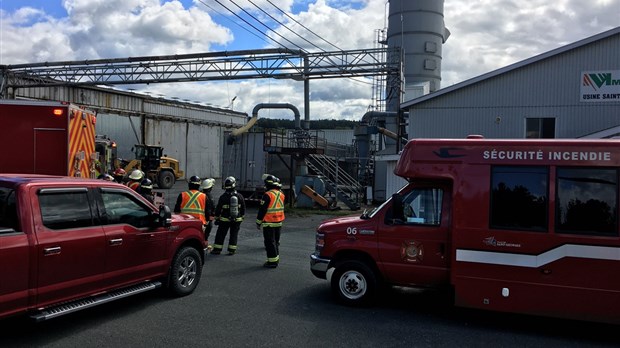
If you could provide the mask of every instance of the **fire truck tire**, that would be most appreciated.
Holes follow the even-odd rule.
[[[173,173],[167,170],[166,170],[159,172],[158,183],[158,187],[162,189],[168,189],[172,188],[175,182],[175,177]]]
[[[200,281],[202,270],[202,262],[199,253],[195,248],[189,247],[183,247],[178,251],[173,260],[170,269],[167,287],[169,291],[173,296],[180,297],[191,294],[195,289]]]
[[[372,303],[377,287],[377,278],[373,271],[362,261],[353,260],[347,261],[337,264],[331,278],[331,287],[333,294],[337,297],[339,301],[346,305],[353,306],[364,306]]]

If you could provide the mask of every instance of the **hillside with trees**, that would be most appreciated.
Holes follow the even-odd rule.
[[[326,119],[322,120],[310,120],[310,130],[323,129],[353,129],[360,122],[345,120]],[[256,125],[259,127],[266,129],[295,129],[295,121],[287,119],[277,119],[259,118]],[[301,121],[303,126],[303,118]]]

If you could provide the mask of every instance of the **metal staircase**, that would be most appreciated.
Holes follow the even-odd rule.
[[[311,154],[305,157],[305,164],[316,174],[322,176],[328,190],[334,194],[338,200],[342,201],[346,205],[352,210],[360,210],[360,205],[359,203],[363,198],[364,187],[359,184],[359,182],[344,170],[339,168],[338,162],[323,154]]]
[[[352,210],[358,210],[364,197],[364,187],[343,168],[339,167],[338,162],[332,158],[350,158],[353,154],[342,148],[333,144],[328,144],[324,137],[319,137],[317,133],[306,130],[296,129],[283,132],[265,131],[263,148],[267,153],[288,154],[302,160],[313,174],[321,176],[325,183],[327,190]]]

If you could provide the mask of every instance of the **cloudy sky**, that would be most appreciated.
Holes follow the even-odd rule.
[[[266,34],[281,41],[283,37],[311,52],[319,52],[317,46],[324,50],[374,48],[376,38],[375,30],[387,27],[388,0],[96,0],[0,0],[0,64],[12,64],[51,61],[175,54],[274,47],[275,43]],[[620,26],[620,0],[444,0],[445,24],[452,34],[443,48],[442,87],[446,87],[545,52]],[[213,83],[158,84],[147,87],[150,93],[205,103],[249,113],[257,103],[292,103],[303,112],[303,83],[284,80],[241,80]],[[370,81],[361,79],[311,80],[311,118],[327,118],[359,120],[371,103],[372,91]],[[288,118],[290,110],[261,111],[261,117]]]

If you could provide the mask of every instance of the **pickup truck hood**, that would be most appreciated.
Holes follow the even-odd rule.
[[[186,214],[173,214],[171,217],[173,226],[174,225],[182,224],[185,225],[190,225],[194,224],[198,225],[198,229],[202,227],[202,222],[198,219],[190,215]]]

